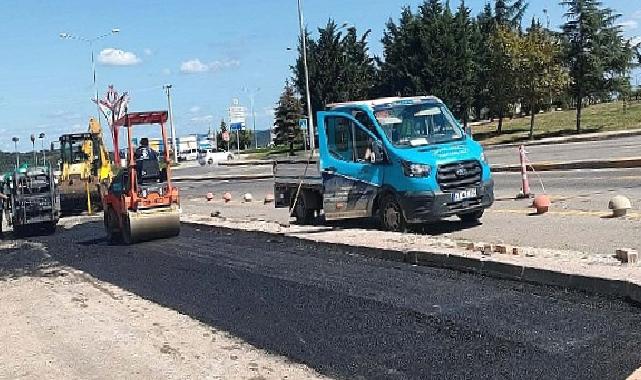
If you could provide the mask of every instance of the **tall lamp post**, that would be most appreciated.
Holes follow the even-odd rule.
[[[16,170],[18,170],[20,164],[19,163],[19,155],[18,151],[17,144],[19,140],[19,137],[13,137],[12,140],[14,143],[14,151],[16,155]]]
[[[255,95],[260,91],[260,87],[253,90],[249,90],[246,86],[245,88],[244,86],[243,91],[249,94],[250,100],[250,110],[252,118],[253,128],[254,137],[255,143],[255,149],[258,149],[258,143],[256,131],[256,124],[255,103]]]
[[[30,139],[32,143],[33,162],[33,166],[37,166],[37,159],[35,147],[35,142],[36,138],[34,134],[30,134]]]
[[[305,73],[306,92],[306,96],[308,119],[308,125],[310,140],[310,150],[313,152],[315,148],[315,134],[314,123],[311,104],[309,84],[309,76],[307,60],[307,46],[306,35],[304,29],[304,20],[302,8],[301,4],[301,0],[297,0],[298,10],[298,14],[300,31],[300,35],[302,43],[304,69]]]
[[[99,97],[98,93],[96,69],[94,47],[94,43],[99,40],[112,35],[119,33],[121,29],[113,28],[110,32],[97,36],[93,38],[87,38],[69,33],[65,32],[60,33],[59,35],[61,39],[74,40],[78,40],[86,43],[89,45],[91,52],[91,61],[93,81],[93,87],[94,91],[97,110],[97,120],[100,125],[101,116],[100,118],[101,113],[100,106],[98,102]]]
[[[171,100],[171,94],[172,84],[167,84],[162,87],[166,90],[168,105],[169,119],[171,134],[171,141],[173,152],[174,159],[174,163],[178,164],[178,151],[176,135],[173,120],[173,114]]]
[[[43,167],[46,163],[46,157],[45,153],[44,144],[45,133],[40,133],[39,136],[38,136],[41,141],[42,157]]]

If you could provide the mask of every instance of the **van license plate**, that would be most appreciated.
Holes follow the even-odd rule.
[[[477,196],[477,189],[475,188],[471,188],[473,189],[469,189],[461,191],[456,192],[452,194],[453,202],[459,202],[468,199],[476,198]]]

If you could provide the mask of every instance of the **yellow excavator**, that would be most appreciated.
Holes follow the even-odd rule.
[[[102,207],[102,197],[106,192],[113,177],[112,164],[104,142],[101,125],[92,117],[89,122],[88,132],[84,133],[65,134],[59,137],[60,148],[59,175],[59,186],[61,201],[61,211],[63,215],[72,215],[86,211],[90,214]]]

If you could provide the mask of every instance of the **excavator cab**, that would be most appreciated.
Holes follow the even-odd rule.
[[[129,113],[113,123],[114,152],[116,161],[120,162],[119,132],[120,128],[126,129],[127,145],[127,166],[117,174],[103,199],[104,223],[109,242],[121,241],[126,244],[178,235],[180,231],[179,189],[173,185],[171,179],[171,162],[168,150],[164,150],[161,163],[156,160],[135,160],[133,141],[133,127],[140,125],[156,125],[160,127],[164,147],[168,146],[165,126],[168,116],[167,111]]]

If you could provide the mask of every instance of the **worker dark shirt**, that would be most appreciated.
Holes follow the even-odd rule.
[[[148,147],[142,147],[142,146],[137,148],[135,155],[136,160],[158,160],[158,156],[156,152],[152,149]]]

